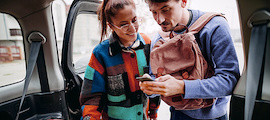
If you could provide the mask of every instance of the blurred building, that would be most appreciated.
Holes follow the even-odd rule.
[[[0,62],[11,61],[15,59],[23,59],[24,57],[23,53],[22,52],[23,45],[22,40],[22,33],[20,27],[20,26],[16,20],[11,16],[7,14],[0,13]]]
[[[12,61],[18,59],[24,59],[24,55],[23,50],[24,46],[23,45],[21,28],[18,22],[14,17],[4,13],[0,13],[0,62],[5,62]],[[55,0],[52,7],[53,12],[54,24],[55,26],[56,38],[58,42],[62,42],[63,41],[64,29],[66,21],[67,11],[66,13],[66,8],[70,8],[65,3],[63,0]],[[62,48],[62,44],[58,44],[61,46],[58,46]]]

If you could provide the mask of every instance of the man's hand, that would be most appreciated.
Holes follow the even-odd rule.
[[[174,95],[178,94],[182,94],[186,93],[184,91],[184,81],[182,80],[178,80],[173,77],[174,76],[168,75],[164,75],[166,76],[162,76],[156,79],[155,78],[155,82],[143,81],[145,82],[140,82],[140,89],[145,93],[149,95],[155,94],[159,94],[165,97]]]

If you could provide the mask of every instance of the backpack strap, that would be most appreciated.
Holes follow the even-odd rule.
[[[221,16],[225,18],[221,13],[206,12],[206,13],[199,17],[188,29],[189,31],[187,32],[192,32],[194,34],[198,33],[213,17],[217,16]]]
[[[144,33],[140,33],[140,34],[144,40],[146,44],[150,44],[151,43],[151,39],[145,34]]]
[[[199,32],[213,17],[217,16],[221,16],[225,18],[226,20],[225,15],[224,17],[222,13],[207,12],[205,13],[201,16],[190,26],[186,32],[192,32],[190,33],[195,34]],[[164,32],[161,30],[158,32],[161,37],[166,41],[167,39],[171,39],[169,37],[170,32]]]
[[[144,40],[145,41],[144,52],[146,57],[146,61],[148,66],[146,67],[144,67],[144,73],[149,73],[149,66],[150,54],[150,50],[151,40],[148,36],[143,33],[140,33],[140,34]]]

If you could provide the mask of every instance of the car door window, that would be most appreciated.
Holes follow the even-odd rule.
[[[61,0],[55,0],[52,5],[52,9],[54,24],[56,38],[57,44],[58,53],[59,61],[61,61],[62,49],[63,40],[64,34],[65,25],[67,17],[68,8],[70,7],[69,5],[65,4],[65,2]]]
[[[19,24],[15,18],[9,15],[4,13],[0,13],[0,87],[14,83],[23,80],[25,76],[26,72],[25,62],[24,49],[22,34],[21,29]]]
[[[75,22],[73,24],[72,35],[70,35],[72,40],[72,44],[70,44],[72,47],[72,52],[71,50],[72,57],[71,61],[73,65],[75,74],[76,73],[83,73],[85,70],[86,66],[89,62],[92,51],[97,44],[98,44],[100,40],[100,36],[101,32],[100,28],[97,14],[93,11],[94,12],[88,11],[89,12],[84,11],[78,13],[75,18]],[[63,46],[64,32],[66,20],[68,15],[67,14],[71,4],[72,0],[65,0],[64,2],[60,0],[55,0],[52,5],[55,27],[56,35],[58,51],[59,61],[63,60],[62,59],[62,52]],[[63,8],[64,5],[67,8]]]
[[[86,14],[82,13],[77,16],[76,19],[73,36],[73,49],[72,53],[73,57],[73,61],[75,72],[79,74],[84,72],[88,63],[89,62],[92,51],[97,44],[99,43],[100,39],[100,35],[101,33],[97,14],[94,13],[90,14]]]

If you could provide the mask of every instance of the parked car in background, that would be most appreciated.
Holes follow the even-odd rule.
[[[90,58],[91,52],[95,46],[99,43],[100,33],[100,27],[98,24],[97,8],[102,0],[74,0],[71,5],[61,0],[1,0],[0,3],[0,116],[0,120],[15,120],[16,116],[20,120],[47,120],[52,119],[75,120],[79,120],[81,116],[79,101],[79,95],[84,74],[85,67]],[[269,118],[270,108],[270,69],[270,60],[269,56],[270,31],[268,22],[270,21],[270,0],[236,0],[239,15],[240,32],[231,30],[237,44],[241,44],[240,49],[244,52],[243,56],[239,56],[243,64],[241,67],[242,74],[237,86],[234,91],[231,101],[229,118],[232,120],[243,120],[245,115],[247,120],[265,120]],[[149,21],[151,14],[143,13],[142,15],[147,17],[143,19],[142,31],[151,37],[154,35],[148,31],[155,26],[153,22]],[[136,4],[139,4],[138,10],[147,9],[147,6],[139,5],[145,0],[136,0]],[[160,111],[158,119],[163,120],[165,115],[169,116],[169,114],[162,114]],[[194,4],[197,0],[190,0],[189,6],[196,8]],[[237,17],[227,13],[228,19]],[[263,54],[258,54],[259,50],[263,51]],[[254,61],[254,55],[258,55]],[[202,2],[208,0],[198,0]],[[237,36],[241,33],[241,37]],[[165,111],[168,111],[167,106]],[[244,104],[251,103],[250,105]]]

